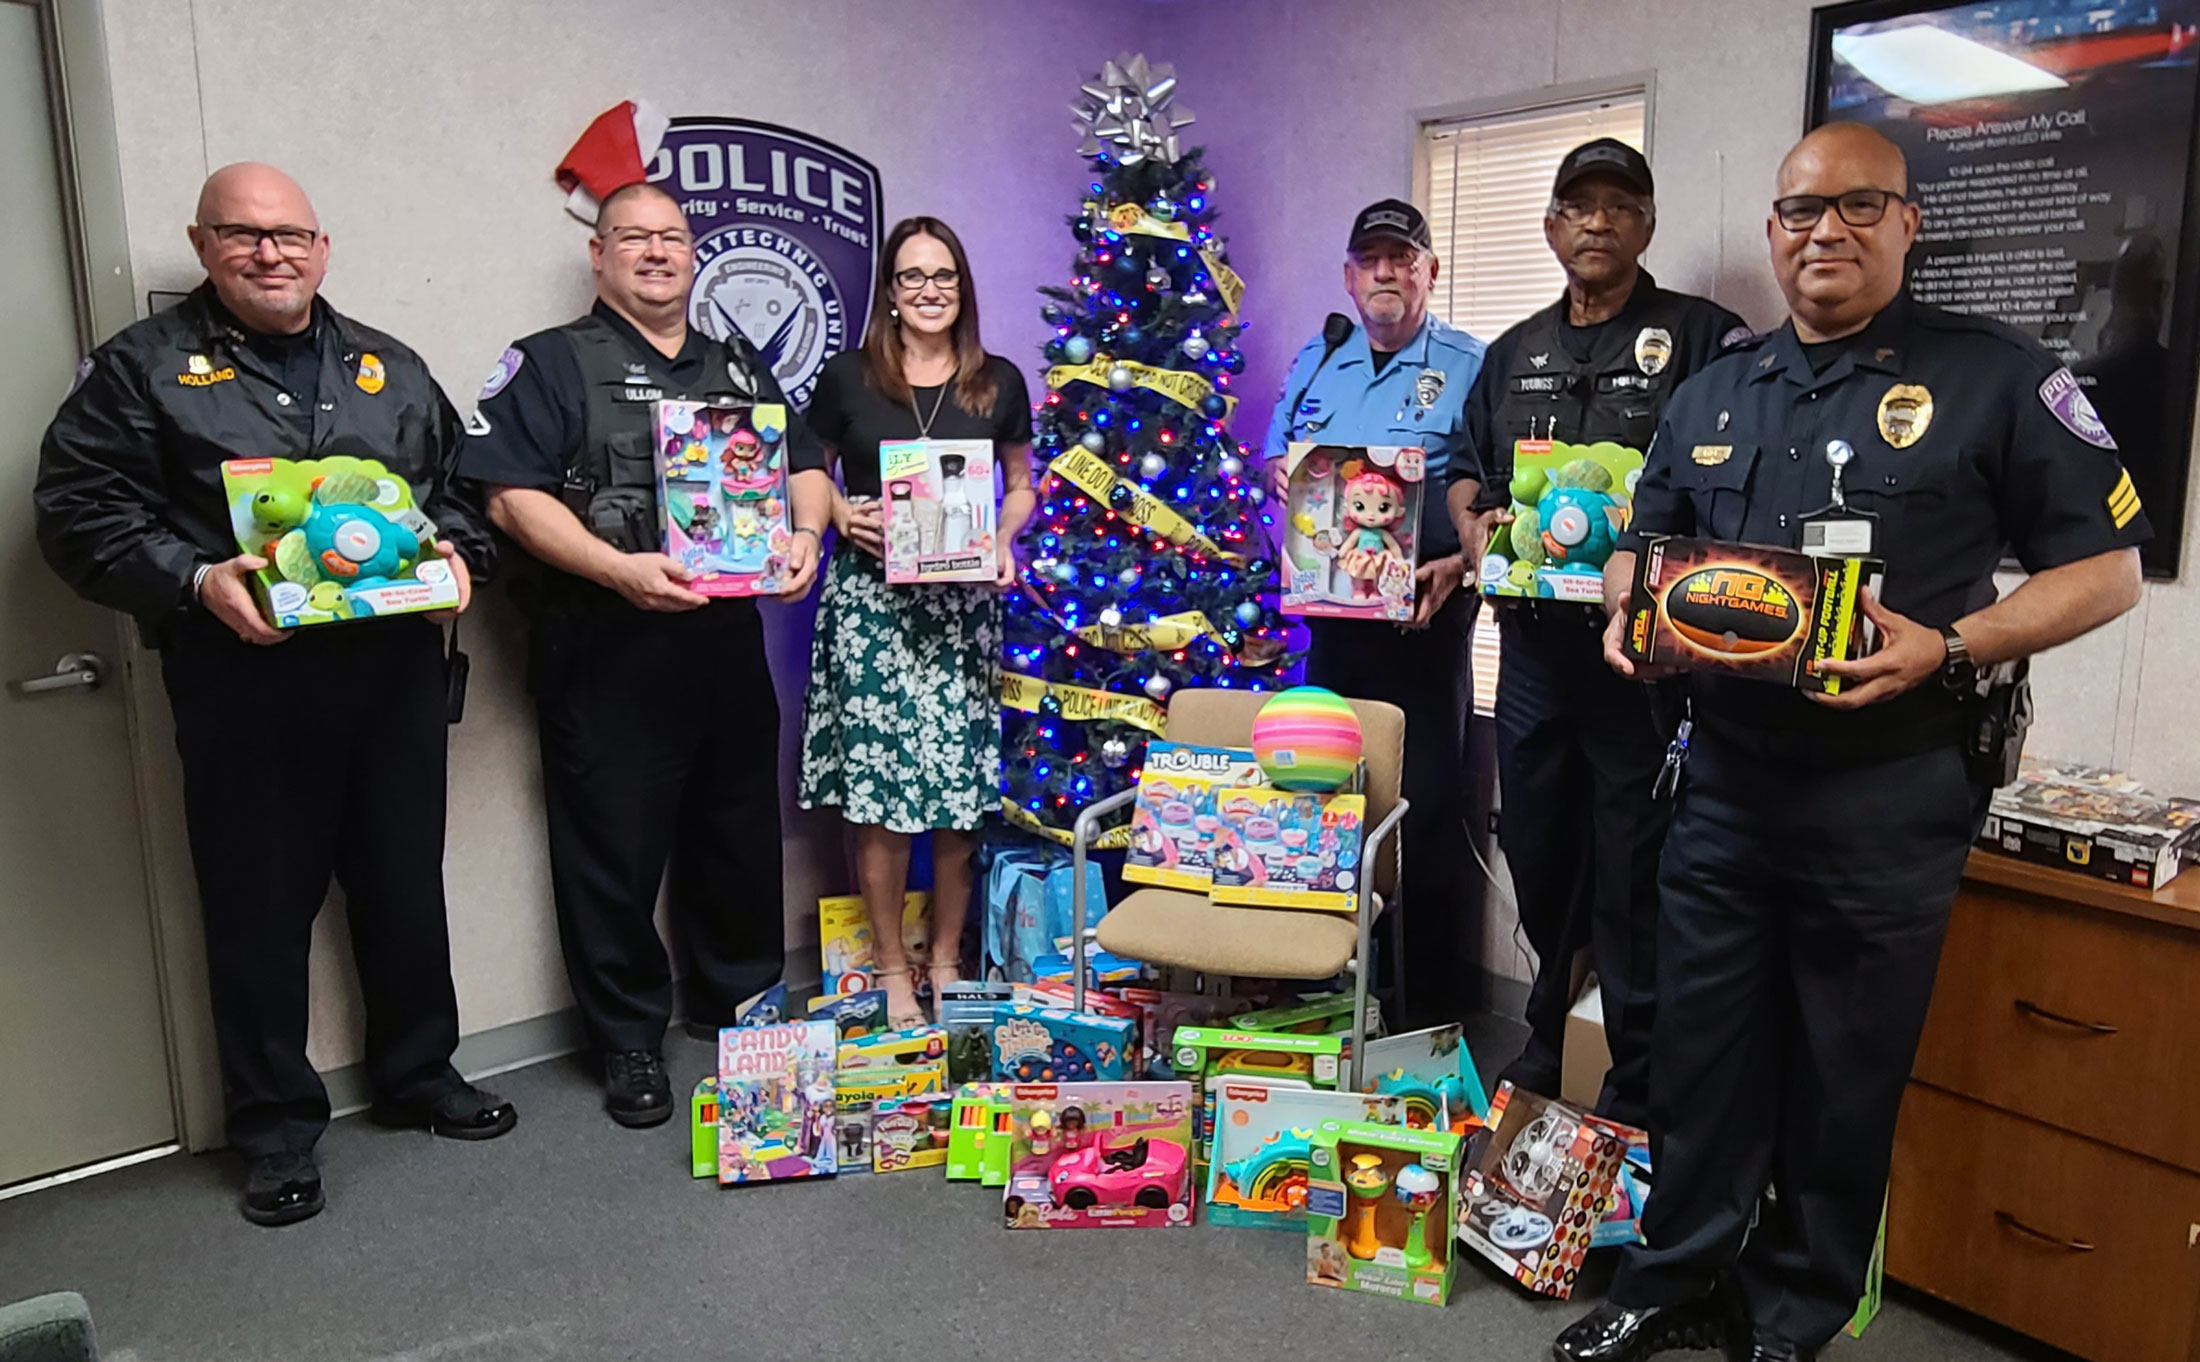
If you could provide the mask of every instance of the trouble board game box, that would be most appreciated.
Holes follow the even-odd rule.
[[[1406,621],[1413,616],[1425,481],[1426,453],[1418,447],[1343,446],[1300,442],[1289,445],[1285,454],[1287,504],[1283,532],[1284,581],[1279,608],[1288,615]]]
[[[1808,692],[1839,693],[1841,678],[1813,673],[1813,662],[1860,657],[1876,643],[1861,608],[1863,591],[1876,591],[1884,568],[1877,558],[1816,556],[1783,549],[1670,536],[1652,539],[1637,558],[1625,645],[1630,658],[1641,663],[1690,671],[1710,671],[1790,686]]]
[[[234,536],[241,550],[267,562],[249,577],[253,592],[271,626],[287,629],[361,618],[456,608],[461,593],[453,568],[435,552],[436,527],[416,506],[410,485],[376,460],[340,456],[316,460],[254,459],[225,461],[220,468]]]
[[[2178,874],[2187,858],[2200,852],[2200,802],[2155,795],[2122,774],[2100,768],[2025,760],[2016,783],[1996,791],[1976,844],[1981,848],[2031,862],[2149,890],[2161,887]]]
[[[995,548],[994,451],[992,441],[923,439],[880,443],[885,574],[889,584],[994,581],[998,572]]]
[[[1548,439],[1516,440],[1511,484],[1511,522],[1495,530],[1479,571],[1480,588],[1485,595],[1602,603],[1602,570],[1631,518],[1632,494],[1645,460],[1641,452],[1610,441],[1581,445]]]
[[[1266,777],[1250,749],[1207,747],[1156,740],[1149,742],[1140,774],[1132,818],[1130,843],[1122,870],[1124,880],[1173,888],[1204,890],[1212,883],[1211,851],[1222,822],[1221,802],[1238,790],[1266,786]]]
[[[749,596],[777,592],[785,583],[791,534],[784,449],[788,413],[780,404],[718,405],[669,400],[656,403],[657,480],[665,553],[693,574],[687,586],[705,596]]]

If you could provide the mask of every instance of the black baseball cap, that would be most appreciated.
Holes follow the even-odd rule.
[[[1425,216],[1415,206],[1402,200],[1389,198],[1370,204],[1355,217],[1348,241],[1347,251],[1358,249],[1364,241],[1376,237],[1387,237],[1405,242],[1422,250],[1433,250],[1432,240]]]
[[[1640,151],[1625,143],[1611,138],[1599,138],[1575,147],[1560,163],[1551,193],[1556,197],[1581,180],[1598,174],[1612,178],[1645,198],[1654,198],[1654,182],[1649,164]]]

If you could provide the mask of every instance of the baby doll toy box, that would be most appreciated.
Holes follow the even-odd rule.
[[[1285,614],[1406,621],[1413,617],[1420,522],[1425,492],[1425,451],[1416,447],[1336,446],[1301,442],[1289,445],[1285,457],[1287,500],[1283,539],[1286,568],[1280,607]]]
[[[1221,821],[1221,802],[1236,790],[1266,786],[1266,778],[1251,750],[1199,746],[1150,740],[1139,778],[1131,825],[1131,842],[1124,859],[1123,878],[1130,882],[1206,891],[1212,879],[1210,856]]]
[[[1308,1282],[1439,1306],[1446,1304],[1452,1283],[1455,1254],[1447,1231],[1457,1212],[1461,1139],[1448,1131],[1416,1130],[1368,1123],[1325,1121],[1313,1134],[1306,1205]]]
[[[410,485],[370,458],[334,457],[320,460],[252,459],[225,461],[221,469],[234,537],[243,551],[266,560],[267,566],[251,575],[252,589],[271,625],[283,629],[375,616],[456,608],[461,592],[453,568],[435,552],[436,528],[416,506]]]
[[[1191,1223],[1193,1188],[1191,1161],[1192,1097],[1188,1083],[1099,1083],[1017,1084],[1010,1089],[1009,1175],[1003,1198],[1004,1221],[1009,1228],[1182,1227]]]
[[[1485,595],[1602,602],[1602,572],[1630,518],[1632,494],[1644,463],[1643,453],[1609,441],[1580,445],[1547,439],[1517,441],[1511,484],[1511,522],[1495,530],[1478,574]]]
[[[1862,592],[1879,588],[1881,560],[1866,557],[1818,556],[1790,550],[1683,537],[1662,537],[1651,540],[1638,555],[1625,640],[1627,655],[1634,661],[1692,671],[1709,671],[1790,686],[1807,692],[1840,693],[1841,678],[1812,671],[1813,662],[1860,657],[1877,643],[1862,610]]]
[[[1457,1238],[1535,1292],[1564,1300],[1571,1295],[1581,1264],[1614,1204],[1615,1186],[1626,1152],[1626,1127],[1615,1126],[1557,1100],[1529,1093],[1505,1082],[1492,1102],[1488,1120],[1490,1134],[1474,1166],[1465,1172],[1457,1213]]]
[[[662,401],[657,404],[657,482],[664,523],[665,552],[693,574],[688,587],[705,596],[749,596],[776,592],[784,586],[791,540],[784,444],[787,419],[785,407],[774,404],[744,406]]]
[[[835,1137],[835,1028],[829,1021],[807,1021],[774,1025],[725,1028],[719,1035],[719,1181],[728,1184],[834,1175],[838,1170]]]
[[[881,442],[882,527],[888,583],[993,582],[997,573],[995,549],[994,451],[990,440],[919,440]]]

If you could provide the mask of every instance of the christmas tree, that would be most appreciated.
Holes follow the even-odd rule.
[[[1022,590],[1008,598],[1004,679],[1004,809],[1012,822],[1062,841],[1082,808],[1134,783],[1169,696],[1180,686],[1273,689],[1286,658],[1285,622],[1275,609],[1263,489],[1247,467],[1249,452],[1229,438],[1232,376],[1242,373],[1237,312],[1243,288],[1214,229],[1213,180],[1199,149],[1181,150],[1177,131],[1193,118],[1176,100],[1173,70],[1123,55],[1084,85],[1075,111],[1092,175],[1087,202],[1068,221],[1078,247],[1070,283],[1041,290],[1054,337],[1045,345],[1047,394],[1034,421],[1040,504],[1024,535]]]

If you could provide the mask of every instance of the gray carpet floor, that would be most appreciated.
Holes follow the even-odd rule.
[[[71,1288],[89,1298],[107,1362],[546,1362],[550,1359],[773,1359],[1090,1362],[1397,1359],[1546,1360],[1550,1338],[1588,1303],[1537,1301],[1466,1258],[1449,1308],[1439,1310],[1307,1286],[1299,1239],[1254,1230],[1016,1233],[998,1227],[999,1193],[921,1173],[729,1190],[686,1178],[686,1125],[628,1133],[601,1116],[593,1075],[576,1059],[507,1074],[491,1084],[520,1107],[520,1126],[503,1140],[472,1146],[342,1119],[322,1143],[329,1206],[318,1219],[274,1232],[251,1227],[235,1213],[240,1167],[231,1155],[175,1156],[0,1203],[0,1300]],[[1831,1359],[1954,1362],[2053,1356],[1915,1299],[1894,1298],[1864,1340],[1836,1343]],[[675,1083],[689,1085],[711,1066],[709,1047],[680,1037],[667,1046]],[[1509,1055],[1504,1033],[1486,1025],[1474,1048]]]

